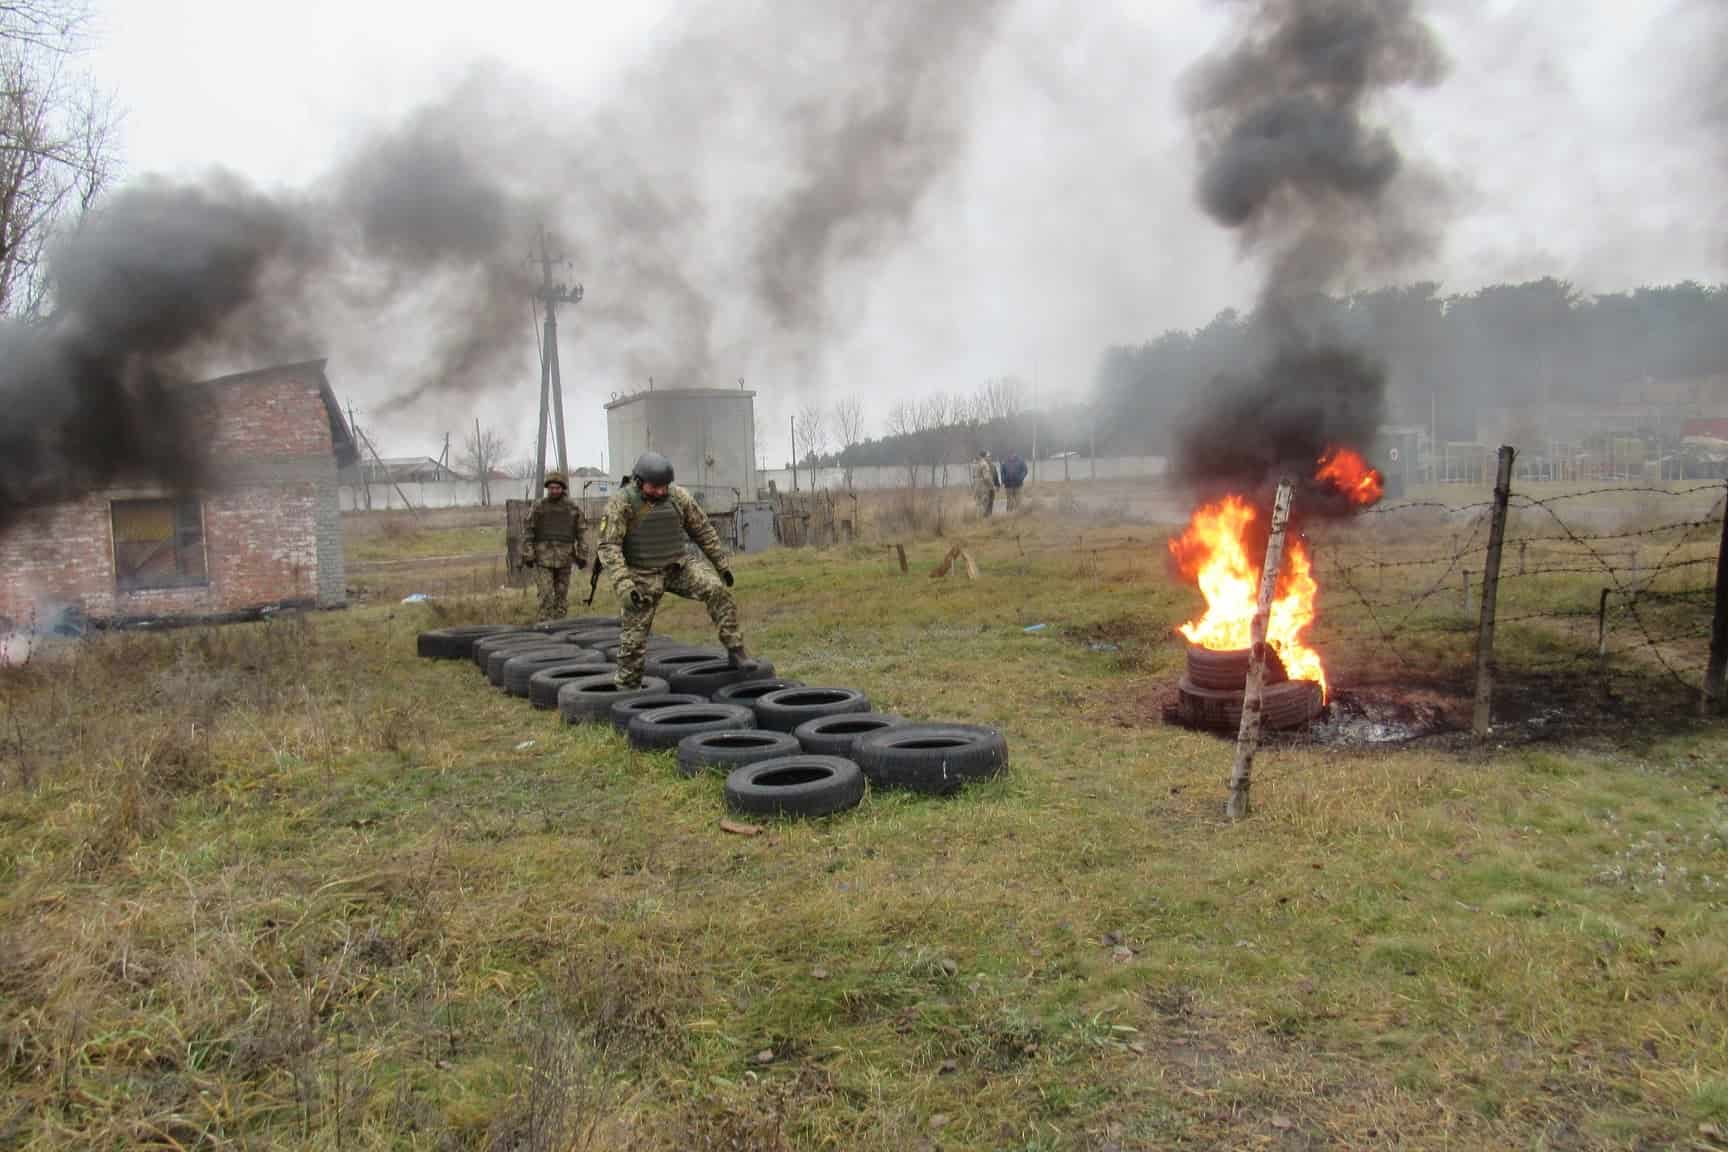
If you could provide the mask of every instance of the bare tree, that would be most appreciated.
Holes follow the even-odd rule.
[[[889,411],[886,423],[887,433],[900,445],[907,474],[909,487],[916,488],[918,475],[919,462],[917,438],[921,430],[919,407],[908,401],[902,401],[895,404]]]
[[[848,451],[862,442],[863,414],[862,398],[854,394],[842,398],[835,406],[833,412],[833,424],[838,436],[844,471],[844,483],[849,490],[852,486],[852,465],[847,456]]]
[[[1007,420],[1019,414],[1024,407],[1025,385],[1015,377],[1003,377],[987,381],[973,397],[974,417],[976,422],[981,424]]]
[[[806,405],[794,418],[793,429],[796,442],[794,446],[795,454],[814,470],[818,467],[827,450],[828,436],[824,414],[818,406]]]
[[[53,286],[47,282],[44,255],[56,231],[76,224],[88,213],[111,182],[117,162],[117,116],[111,99],[74,67],[74,58],[83,48],[80,32],[88,13],[80,0],[0,0],[0,315],[33,317],[44,311]]]
[[[483,428],[477,420],[473,431],[468,434],[462,459],[464,464],[479,482],[482,505],[491,505],[491,483],[494,471],[498,471],[508,452],[508,444],[504,435],[496,428]]]

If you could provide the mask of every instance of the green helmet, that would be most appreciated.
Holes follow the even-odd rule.
[[[555,470],[547,474],[544,479],[543,486],[548,486],[555,483],[560,485],[568,489],[569,485],[567,476],[564,472]]]

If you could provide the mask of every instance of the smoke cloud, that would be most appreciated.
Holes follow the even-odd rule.
[[[1435,85],[1445,72],[1443,54],[1413,0],[1253,0],[1236,26],[1229,49],[1203,63],[1191,79],[1190,112],[1200,151],[1199,203],[1214,220],[1235,232],[1242,250],[1265,264],[1266,274],[1256,315],[1262,364],[1252,375],[1215,381],[1179,431],[1177,454],[1180,474],[1201,491],[1254,490],[1285,472],[1306,479],[1323,453],[1333,445],[1367,449],[1384,414],[1385,370],[1367,354],[1343,341],[1327,319],[1323,295],[1393,271],[1432,248],[1439,215],[1433,184],[1408,168],[1389,130],[1375,121],[1376,98],[1395,87]]]
[[[581,327],[564,372],[620,384],[710,385],[758,370],[799,384],[816,371],[825,345],[846,328],[861,286],[903,243],[927,194],[946,174],[965,141],[969,92],[1010,0],[961,0],[934,8],[909,0],[863,8],[839,0],[762,0],[702,8],[628,77],[612,100],[577,112],[497,71],[478,71],[446,99],[372,140],[308,189],[272,196],[225,175],[190,185],[147,180],[113,197],[52,252],[53,312],[44,322],[0,327],[0,534],[30,510],[126,479],[189,488],[207,478],[182,380],[341,348],[351,361],[401,363],[397,343],[415,350],[386,409],[444,396],[473,396],[507,381],[532,354],[529,302],[540,273],[529,259],[542,236],[592,288],[572,318]]]

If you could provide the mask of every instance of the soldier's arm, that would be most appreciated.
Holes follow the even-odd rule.
[[[524,519],[519,550],[524,562],[533,557],[539,533],[541,508],[537,501]]]
[[[587,542],[586,519],[581,509],[579,505],[575,509],[575,537],[573,548],[576,562],[579,567],[585,567],[587,562]]]
[[[622,550],[624,539],[629,527],[627,516],[628,510],[627,502],[614,499],[609,502],[601,520],[597,538],[596,553],[598,560],[611,575],[614,588],[622,594],[628,577]]]
[[[716,530],[704,512],[692,498],[686,497],[680,501],[686,533],[694,540],[716,570],[723,572],[729,567],[729,559]]]

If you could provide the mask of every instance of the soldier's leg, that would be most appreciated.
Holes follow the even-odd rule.
[[[556,612],[557,596],[556,597],[554,571],[543,564],[539,564],[533,569],[538,595],[537,620],[548,620],[560,618]]]
[[[560,620],[567,616],[568,591],[572,569],[568,564],[551,569],[552,579],[553,604],[552,613],[549,619]]]
[[[619,650],[615,680],[620,686],[635,687],[640,685],[645,663],[646,646],[663,589],[661,577],[636,575],[634,579],[646,600],[641,608],[633,608],[627,599],[621,603]]]
[[[667,578],[665,585],[667,591],[683,597],[701,602],[707,610],[715,626],[722,645],[729,650],[742,648],[744,643],[739,623],[736,600],[714,571],[705,564],[690,563],[682,566]]]

